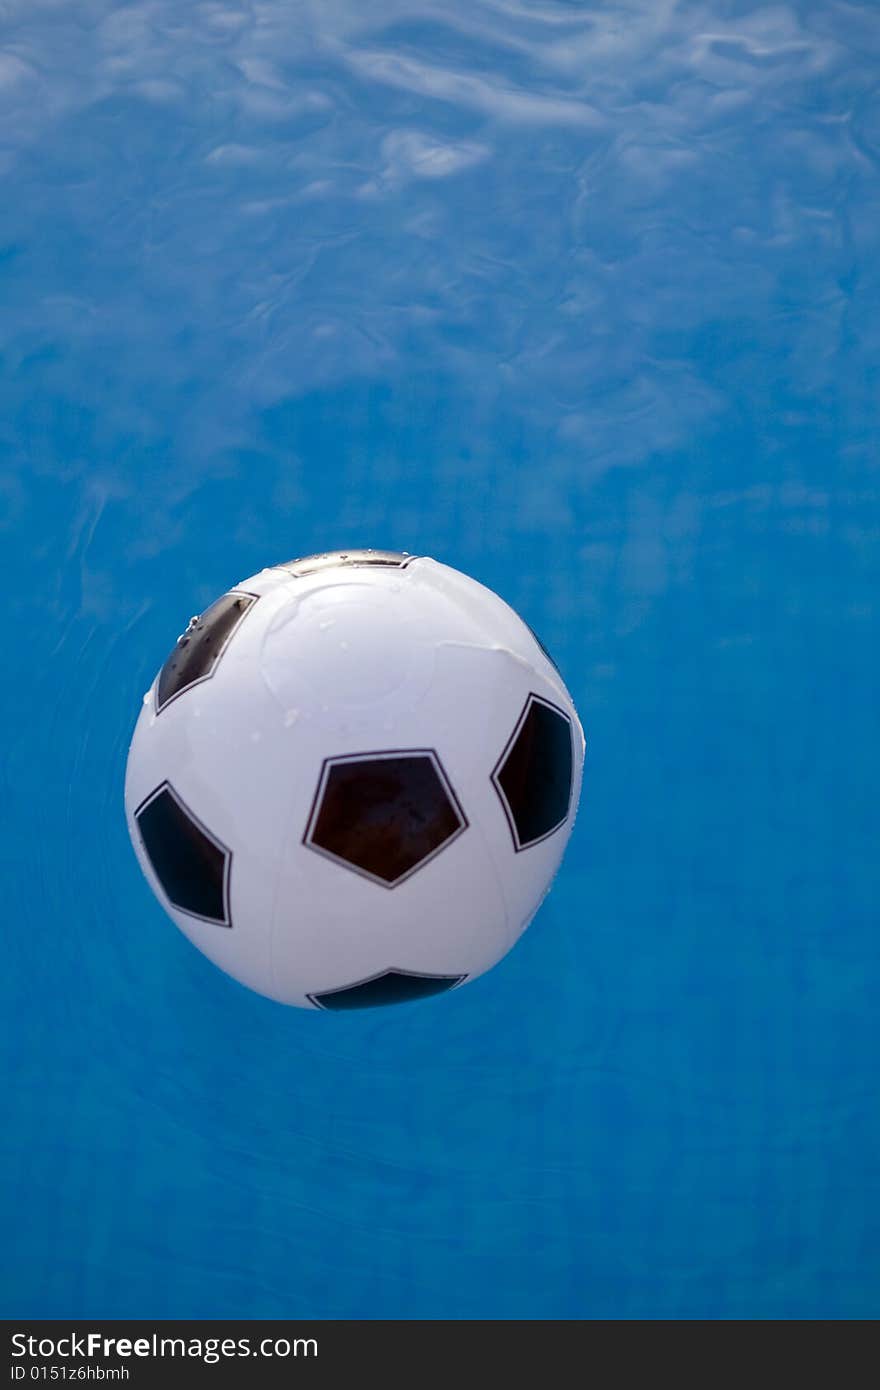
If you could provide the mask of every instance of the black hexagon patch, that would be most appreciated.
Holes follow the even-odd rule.
[[[135,811],[134,816],[147,857],[161,886],[172,905],[186,913],[225,927],[231,927],[229,908],[229,881],[232,853],[205,828],[185,805],[167,781],[154,791]]]
[[[560,828],[567,818],[571,795],[573,765],[571,724],[568,716],[548,701],[532,693],[528,697],[515,729],[491,776],[508,821],[516,850],[520,851],[540,842]]]
[[[193,685],[210,677],[237,627],[255,601],[255,596],[244,592],[231,592],[224,595],[207,608],[202,615],[193,618],[163,666],[159,676],[156,691],[156,708],[157,714],[171,701]]]
[[[468,978],[464,975],[428,975],[391,969],[352,985],[306,996],[318,1007],[329,1010],[345,1010],[410,1002],[447,991]]]
[[[395,887],[432,859],[467,827],[467,821],[435,751],[427,749],[359,753],[326,759],[303,841],[309,847],[388,888]]]

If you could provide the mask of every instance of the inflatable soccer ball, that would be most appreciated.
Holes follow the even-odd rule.
[[[268,568],[231,589],[188,625],[145,698],[128,756],[125,798],[130,835],[143,872],[169,917],[203,953],[238,981],[280,1002],[334,1011],[416,999],[466,984],[496,963],[522,934],[545,896],[571,833],[581,782],[585,738],[561,675],[528,626],[497,595],[464,574],[431,559],[381,551],[351,551],[315,556]]]

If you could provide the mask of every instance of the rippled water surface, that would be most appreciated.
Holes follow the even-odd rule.
[[[880,1294],[877,890],[880,243],[880,25],[869,1],[630,0],[626,5],[533,0],[206,3],[0,0],[0,446],[6,591],[3,773],[5,966],[0,978],[8,1047],[3,1134],[6,1316],[631,1317],[869,1317]],[[556,653],[589,737],[584,799],[563,875],[513,955],[475,986],[422,1006],[338,1017],[283,1009],[237,987],[196,954],[149,895],[128,844],[121,805],[124,757],[141,696],[191,613],[262,565],[340,544],[428,552],[478,577],[518,607]]]

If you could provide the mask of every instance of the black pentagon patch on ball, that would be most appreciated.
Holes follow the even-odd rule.
[[[532,693],[528,698],[515,729],[491,776],[499,796],[512,833],[515,849],[519,851],[538,843],[560,828],[567,818],[571,795],[573,766],[571,721],[566,714],[548,701]]]
[[[154,873],[171,904],[183,912],[225,927],[232,927],[229,912],[229,879],[232,855],[230,851],[205,828],[185,805],[167,781],[154,791],[135,811],[134,817],[146,853]]]
[[[388,889],[397,886],[452,842],[467,827],[467,821],[436,753],[428,748],[360,753],[325,759],[303,843]]]
[[[163,666],[158,679],[156,694],[156,709],[158,713],[172,700],[193,685],[210,677],[234,632],[256,599],[254,595],[237,591],[225,594],[206,609],[200,616],[193,618]]]
[[[295,577],[301,577],[327,569],[342,567],[388,567],[403,568],[417,557],[406,552],[369,549],[352,549],[354,550],[326,552],[298,558],[274,567],[286,570]]]
[[[307,996],[316,1006],[328,1010],[347,1010],[410,1002],[445,992],[466,979],[466,975],[425,975],[391,969],[353,985]]]

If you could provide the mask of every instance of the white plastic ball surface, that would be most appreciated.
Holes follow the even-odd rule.
[[[336,563],[269,568],[233,587],[244,610],[207,673],[159,705],[159,676],[145,697],[127,759],[125,802],[130,835],[144,874],[169,916],[201,951],[236,980],[280,1002],[310,1008],[350,1007],[349,1000],[374,998],[364,982],[423,981],[428,989],[469,983],[505,955],[534,916],[559,866],[574,820],[581,784],[585,738],[561,676],[524,622],[495,592],[433,558],[407,557],[400,563]],[[524,843],[504,790],[503,764],[526,720],[541,716],[557,734],[568,726],[571,744],[570,796],[563,820],[542,836],[533,824]],[[369,797],[394,774],[412,772],[416,789],[428,783],[444,838],[412,865],[396,858],[394,871],[384,868],[397,843],[379,805],[352,812],[349,788],[363,770]],[[164,814],[187,817],[189,840],[171,847],[171,873],[180,875],[181,854],[209,860],[216,905],[206,914],[174,904],[156,872],[144,839],[157,796]],[[347,862],[351,816],[362,817],[370,858]],[[419,803],[402,790],[398,806],[415,834],[426,834]]]

